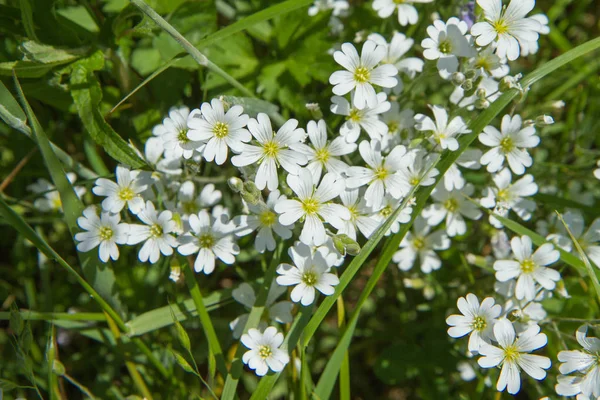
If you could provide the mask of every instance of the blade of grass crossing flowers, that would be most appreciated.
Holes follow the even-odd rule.
[[[49,141],[25,97],[16,75],[13,75],[17,91],[30,123],[35,137],[52,180],[59,193],[65,220],[69,228],[72,238],[79,230],[77,220],[82,214],[84,206],[68,179],[60,162],[53,151]],[[91,283],[98,293],[111,304],[114,309],[120,312],[122,307],[120,300],[114,293],[115,277],[113,271],[107,266],[102,264],[95,252],[79,253],[78,255],[84,275]]]
[[[431,193],[449,168],[468,147],[481,131],[514,99],[522,92],[516,89],[512,89],[501,96],[487,109],[480,114],[469,125],[472,132],[459,139],[460,146],[458,150],[453,152],[447,152],[435,165],[439,172],[434,185],[420,189],[412,215],[411,221],[407,224],[403,225],[397,234],[388,239],[376,266],[361,296],[344,334],[334,353],[338,351],[346,351],[354,331],[355,321],[358,317],[361,309],[376,283],[387,267],[400,243],[425,205]],[[545,64],[524,78],[521,84],[524,90],[550,73],[573,60],[586,54],[600,47],[600,37],[582,45]],[[309,323],[305,332],[304,345],[307,345],[310,339],[331,307],[327,300],[337,297],[341,292],[337,291],[326,299],[321,305]],[[331,357],[327,363],[326,371],[331,363],[330,375],[336,376],[344,359]],[[323,398],[328,398],[334,385],[324,382],[317,393]],[[340,280],[344,280],[346,273],[352,273],[348,280],[349,281],[359,268],[351,269],[352,262]],[[382,238],[378,237],[377,242]],[[370,240],[365,247],[369,245]],[[357,258],[361,256],[360,252]]]
[[[339,386],[340,392],[340,400],[350,400],[351,396],[349,395],[351,394],[349,357],[348,351],[346,351],[341,365],[340,372],[340,382]],[[338,326],[342,331],[346,326],[346,321],[344,300],[342,296],[340,296],[337,301]]]
[[[215,358],[217,370],[225,377],[227,374],[227,369],[222,351],[216,332],[204,303],[200,289],[197,282],[195,273],[190,266],[183,265],[184,274],[187,285],[195,305],[203,329],[208,341],[209,347],[209,357],[211,354]]]
[[[247,333],[249,329],[257,328],[265,309],[267,300],[271,285],[275,277],[284,246],[286,241],[282,241],[278,246],[274,253],[262,283],[259,289],[255,303],[250,312],[246,323],[242,332]],[[222,396],[224,400],[232,399],[235,397],[237,386],[243,370],[242,356],[245,350],[244,346],[240,345],[237,349],[236,353],[227,376]]]

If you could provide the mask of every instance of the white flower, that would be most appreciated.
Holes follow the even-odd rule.
[[[428,154],[425,150],[417,148],[408,152],[407,156],[407,160],[398,172],[403,181],[411,188],[417,185],[424,186],[429,186],[435,183],[435,177],[440,173],[437,169],[431,167],[437,156],[435,153]]]
[[[384,37],[377,33],[373,33],[368,36],[368,40],[372,40],[379,45],[386,47],[387,53],[381,62],[384,64],[391,64],[395,66],[399,72],[403,72],[411,78],[414,78],[416,74],[422,72],[424,64],[423,60],[415,57],[403,58],[404,55],[410,50],[414,43],[413,39],[407,37],[403,34],[395,31],[389,45],[386,41]],[[393,89],[394,94],[399,94],[403,89],[404,85],[403,84],[402,79],[398,79],[398,83]]]
[[[59,192],[55,189],[54,185],[45,179],[41,178],[35,183],[27,186],[27,189],[35,194],[42,195],[34,201],[34,207],[43,212],[49,212],[62,211],[62,203]],[[78,198],[81,198],[86,193],[87,189],[81,186],[74,186],[73,188],[75,191]],[[66,174],[67,178],[72,185],[77,181],[77,174],[70,172]]]
[[[181,184],[178,193],[177,200],[177,211],[183,215],[185,221],[192,214],[197,214],[201,209],[212,207],[220,201],[222,197],[221,191],[215,189],[215,185],[211,183],[204,186],[198,195],[196,192],[196,186],[193,181],[186,181]]]
[[[271,121],[265,113],[259,113],[256,119],[249,119],[248,128],[258,144],[244,144],[240,154],[232,157],[232,163],[237,167],[242,167],[254,164],[259,164],[255,179],[256,186],[261,190],[266,187],[271,191],[277,189],[279,183],[277,169],[279,165],[288,172],[293,174],[297,173],[300,165],[306,165],[306,156],[290,148],[306,139],[304,129],[298,128],[298,121],[294,119],[288,120],[276,133],[272,130]]]
[[[319,180],[324,169],[328,172],[334,173],[340,176],[344,176],[348,169],[348,165],[336,157],[349,154],[356,150],[357,145],[353,143],[349,143],[342,137],[338,137],[329,143],[327,141],[327,128],[324,120],[320,120],[319,122],[309,121],[307,128],[308,134],[312,147],[304,144],[296,144],[293,148],[307,157],[308,163],[306,167],[313,175],[315,181]]]
[[[579,328],[576,333],[576,337],[583,350],[562,351],[558,353],[558,360],[562,363],[559,368],[560,372],[565,375],[576,372],[584,375],[577,381],[578,390],[585,396],[596,398],[600,397],[600,359],[598,355],[600,354],[600,339],[593,337],[587,337],[587,332],[588,326],[584,325]],[[559,392],[560,378],[557,387],[557,393],[566,396],[572,396],[580,392],[569,394]]]
[[[494,269],[496,272],[496,277],[500,282],[504,282],[514,279],[518,279],[515,290],[516,298],[520,300],[525,299],[529,301],[533,300],[536,295],[536,282],[540,284],[545,290],[553,290],[560,279],[560,272],[544,266],[554,263],[560,258],[560,254],[550,243],[546,243],[541,246],[532,254],[532,244],[531,239],[527,236],[515,237],[511,240],[511,247],[514,254],[515,260],[499,260],[494,263]]]
[[[441,77],[447,80],[451,74],[458,71],[459,64],[458,57],[464,57],[468,58],[473,57],[476,53],[466,36],[468,29],[467,23],[455,17],[451,17],[446,23],[440,20],[435,20],[432,25],[428,26],[427,31],[430,37],[423,39],[421,44],[424,49],[423,56],[429,60],[438,60],[437,67]]]
[[[83,216],[77,219],[78,226],[87,232],[76,233],[75,240],[80,241],[77,245],[77,250],[81,252],[87,252],[99,246],[99,258],[104,262],[108,262],[109,258],[116,261],[119,257],[119,252],[117,244],[126,244],[128,239],[129,229],[129,225],[125,223],[120,223],[120,215],[106,212],[102,212],[99,219],[95,206],[90,206],[83,211]]]
[[[394,0],[375,0],[373,3],[373,8],[381,18],[387,18],[391,16],[396,9],[398,12],[398,21],[400,25],[405,26],[409,24],[414,25],[418,22],[418,14],[416,8],[411,4],[416,3],[429,3],[434,0],[404,0],[399,2]]]
[[[467,184],[462,190],[447,191],[443,185],[437,186],[432,193],[432,197],[436,202],[425,209],[422,214],[424,218],[426,218],[429,225],[436,226],[445,219],[448,236],[453,237],[457,235],[463,235],[468,231],[464,217],[474,220],[481,218],[481,212],[477,205],[468,200],[465,196],[472,196],[474,189],[471,184]]]
[[[400,144],[409,145],[413,134],[415,124],[414,117],[414,111],[410,109],[405,109],[401,111],[398,103],[394,101],[391,105],[390,110],[382,115],[382,120],[387,126],[387,133],[383,135],[381,141],[382,149],[385,153],[389,151],[395,146]]]
[[[383,205],[383,198],[386,193],[398,200],[407,193],[410,189],[409,185],[397,172],[409,162],[412,158],[406,156],[407,152],[406,148],[400,145],[395,147],[386,157],[382,157],[380,141],[374,140],[371,141],[362,141],[359,145],[359,151],[363,160],[367,163],[367,167],[363,167],[353,166],[349,168],[347,173],[348,177],[346,184],[348,188],[357,188],[368,184],[368,187],[365,193],[366,205],[377,210]]]
[[[193,141],[187,136],[188,132],[188,120],[196,118],[200,118],[199,110],[194,110],[191,114],[187,107],[180,108],[172,108],[169,112],[169,116],[163,120],[163,124],[153,128],[153,135],[161,137],[165,151],[165,155],[167,159],[181,158],[190,159],[194,154],[194,150],[202,150],[203,143]]]
[[[500,347],[493,346],[485,343],[480,346],[479,353],[483,355],[478,361],[479,365],[484,368],[490,368],[498,366],[503,366],[496,386],[498,391],[504,391],[507,387],[509,394],[515,394],[519,392],[521,383],[520,378],[520,368],[535,379],[540,380],[546,378],[546,369],[550,368],[551,362],[549,358],[537,355],[527,354],[546,345],[547,341],[546,335],[540,332],[540,328],[536,325],[531,327],[516,338],[516,334],[512,323],[506,319],[502,319],[495,324],[493,329],[496,340]]]
[[[342,44],[341,51],[336,51],[333,55],[336,62],[346,69],[346,71],[336,71],[330,76],[329,81],[333,86],[333,93],[341,97],[354,89],[353,105],[360,110],[366,107],[374,108],[377,104],[377,98],[373,84],[383,87],[391,88],[397,85],[397,81],[396,77],[398,71],[395,66],[388,64],[377,66],[385,56],[386,50],[384,46],[379,46],[371,40],[367,40],[363,45],[360,58],[355,48],[351,43],[346,43]]]
[[[289,254],[293,261],[294,265],[283,263],[278,266],[277,272],[279,275],[276,280],[279,285],[286,286],[295,286],[291,293],[291,300],[296,303],[299,302],[304,306],[308,306],[314,302],[316,290],[327,296],[333,294],[334,290],[333,286],[339,285],[339,280],[337,276],[328,272],[330,267],[327,261],[321,252],[317,251],[313,253],[310,247],[303,244],[299,244],[289,249]]]
[[[346,116],[346,120],[340,129],[340,133],[345,140],[349,143],[354,143],[358,140],[362,127],[371,139],[381,139],[388,131],[387,125],[381,121],[379,115],[389,110],[391,105],[387,100],[387,95],[382,92],[377,94],[377,103],[373,108],[367,107],[360,109],[353,107],[344,97],[334,96],[331,99],[332,103],[330,110],[335,114]]]
[[[150,165],[154,166],[156,171],[168,175],[181,175],[183,171],[182,168],[182,161],[181,157],[169,158],[163,158],[164,148],[164,141],[162,137],[151,136],[147,140],[144,147],[144,158]]]
[[[311,173],[306,169],[301,169],[298,175],[288,175],[287,180],[288,186],[297,194],[297,199],[281,200],[275,205],[274,210],[279,214],[279,222],[283,225],[291,225],[300,219],[304,218],[303,228],[299,239],[306,244],[319,246],[325,243],[327,236],[322,220],[334,226],[340,226],[343,220],[350,220],[350,213],[344,206],[330,202],[335,198],[346,188],[342,178],[331,173],[325,175],[318,186]]]
[[[464,187],[466,182],[458,166],[474,170],[479,169],[481,166],[479,160],[482,154],[481,150],[477,149],[466,149],[452,165],[447,170],[443,177],[445,189],[449,191],[456,189],[461,189]]]
[[[535,7],[535,0],[512,0],[506,9],[502,5],[502,0],[477,0],[477,4],[483,9],[486,21],[474,24],[471,28],[471,34],[477,38],[476,43],[480,46],[486,46],[494,42],[498,56],[502,58],[506,57],[511,61],[516,60],[523,51],[520,44],[525,44],[530,48],[529,42],[537,42],[541,25],[536,19],[524,17]]]
[[[593,174],[595,178],[600,180],[600,160],[599,159],[596,163],[596,165],[598,168],[593,171]]]
[[[484,343],[490,344],[494,338],[493,333],[493,327],[502,311],[502,307],[498,304],[495,304],[495,300],[491,297],[486,297],[480,305],[478,298],[474,294],[470,293],[465,297],[460,297],[457,302],[457,306],[463,315],[451,315],[446,319],[446,323],[450,326],[447,333],[454,338],[460,338],[470,333],[468,344],[468,350],[473,353],[479,351],[480,346]]]
[[[528,126],[522,127],[522,120],[520,116],[516,115],[511,118],[510,115],[505,115],[502,120],[501,128],[501,132],[492,126],[486,126],[483,132],[479,134],[478,138],[481,143],[492,148],[483,155],[480,161],[482,165],[487,165],[488,172],[496,172],[500,170],[503,165],[506,158],[511,169],[516,175],[521,175],[525,172],[525,168],[531,166],[533,162],[532,157],[523,149],[535,147],[539,144],[540,140],[536,133],[534,126]]]
[[[227,160],[228,148],[230,148],[237,153],[241,152],[243,147],[243,143],[250,141],[252,137],[248,131],[244,128],[248,122],[249,118],[248,114],[243,114],[243,108],[239,105],[234,105],[225,113],[222,101],[218,99],[212,99],[210,103],[203,103],[201,107],[201,111],[203,118],[192,118],[188,119],[188,124],[189,130],[187,135],[190,140],[201,142],[206,142],[202,155],[209,162],[215,161],[217,165],[221,165]]]
[[[292,237],[292,233],[293,225],[283,225],[279,222],[278,217],[274,210],[276,204],[281,201],[288,200],[286,196],[280,195],[280,191],[276,190],[269,194],[266,204],[262,200],[256,204],[249,204],[247,205],[251,215],[243,215],[235,218],[234,223],[239,227],[236,231],[236,236],[245,236],[256,230],[258,231],[254,244],[256,250],[260,253],[264,253],[265,250],[272,251],[276,248],[276,243],[273,232],[283,239],[288,239]]]
[[[161,254],[168,256],[173,255],[173,248],[177,247],[178,243],[174,236],[170,234],[176,230],[177,224],[172,218],[172,212],[168,210],[163,211],[158,214],[153,203],[147,200],[145,208],[136,215],[145,225],[131,224],[127,244],[133,245],[146,241],[139,252],[138,257],[141,262],[149,261],[153,264],[157,262]]]
[[[400,205],[401,205],[402,201],[394,198],[389,194],[384,196],[382,205],[372,217],[374,220],[378,222],[377,228],[385,223],[385,222]],[[398,233],[400,229],[400,225],[407,223],[411,220],[412,210],[410,201],[400,212],[390,227],[385,233],[385,236],[389,236],[393,233]]]
[[[254,370],[258,376],[265,376],[269,369],[275,372],[281,372],[289,360],[289,356],[286,351],[279,348],[283,343],[284,338],[282,333],[278,332],[275,327],[268,327],[263,333],[253,328],[248,330],[248,333],[241,335],[241,341],[249,350],[243,354],[242,360],[249,368]]]
[[[536,209],[536,203],[529,199],[523,197],[531,196],[537,193],[538,187],[532,175],[527,174],[513,184],[511,183],[512,177],[509,169],[505,168],[493,176],[496,187],[485,189],[483,193],[484,197],[480,201],[482,206],[489,208],[495,208],[494,212],[504,217],[510,209],[514,210],[521,219],[528,220],[531,218],[531,212]],[[500,228],[503,226],[495,217],[490,216],[490,221],[495,227]]]
[[[117,166],[115,173],[117,183],[105,178],[100,178],[96,180],[95,185],[91,192],[99,196],[107,196],[102,202],[102,209],[113,213],[118,213],[127,205],[130,211],[135,214],[141,211],[144,207],[144,200],[140,194],[147,189],[147,184],[143,183],[138,176],[140,171],[131,171],[127,168],[122,166]]]
[[[435,117],[435,122],[429,117],[422,114],[415,115],[416,126],[416,130],[430,132],[431,136],[429,139],[432,143],[440,145],[442,149],[447,149],[454,151],[458,149],[458,141],[456,140],[456,136],[471,132],[461,117],[455,117],[448,123],[448,112],[442,107],[433,105],[431,108]]]
[[[315,0],[312,6],[308,10],[308,16],[316,16],[319,12],[324,11],[333,10],[331,15],[336,17],[341,16],[349,9],[349,5],[348,1],[344,0]]]
[[[500,57],[494,53],[494,47],[486,47],[485,49],[480,49],[474,57],[470,59],[468,64],[470,68],[475,69],[481,76],[486,77],[501,78],[505,76],[510,72],[510,68],[506,63],[506,59]]]
[[[287,291],[285,287],[278,285],[274,280],[270,286],[265,305],[265,309],[267,310],[268,318],[271,322],[284,323],[290,323],[294,320],[291,314],[293,303],[288,301],[281,301],[276,303],[277,298]],[[243,305],[248,309],[252,308],[256,301],[256,295],[252,286],[244,282],[232,291],[232,297],[239,303]],[[238,340],[242,335],[250,313],[244,313],[228,324],[233,332],[233,337]],[[260,321],[259,328],[266,329],[267,325],[265,321]]]
[[[350,211],[350,220],[342,220],[342,225],[338,227],[338,234],[347,234],[352,240],[357,240],[357,229],[368,239],[380,224],[379,219],[375,216],[371,207],[367,208],[363,189],[353,189],[347,188],[345,191],[341,192],[340,197],[344,206]]]
[[[465,91],[458,85],[450,96],[450,101],[452,104],[456,104],[460,107],[471,111],[475,109],[475,102],[479,99],[476,91],[481,89],[485,91],[486,101],[491,103],[500,97],[501,93],[499,90],[499,83],[494,79],[490,77],[484,77],[480,82],[475,92],[473,95],[465,97]]]
[[[600,240],[600,218],[595,219],[587,230],[585,230],[585,222],[583,217],[580,212],[569,210],[563,214],[563,218],[569,229],[586,254],[593,263],[600,267],[600,246],[598,243]],[[558,233],[548,235],[547,239],[552,241],[567,251],[571,251],[579,257],[577,250],[573,248],[572,242],[563,224],[556,221]],[[554,219],[556,219],[554,214]]]
[[[197,214],[190,215],[189,222],[190,226],[193,232],[188,232],[179,238],[181,244],[178,248],[178,252],[185,256],[199,253],[193,266],[196,272],[203,272],[208,275],[213,272],[215,265],[215,257],[227,264],[233,264],[235,261],[235,255],[239,254],[240,250],[233,238],[231,225],[226,214],[222,210],[220,216],[214,217],[210,215],[206,210],[202,210]],[[218,213],[217,208],[213,212]]]
[[[393,256],[393,262],[398,263],[398,267],[403,271],[407,271],[412,268],[418,256],[421,270],[425,273],[429,273],[440,268],[442,263],[434,250],[447,250],[450,246],[450,240],[443,230],[430,232],[430,227],[423,218],[417,217],[414,222],[412,232],[408,232],[399,245],[400,249]]]

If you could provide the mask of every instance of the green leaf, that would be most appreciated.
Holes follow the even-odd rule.
[[[25,41],[20,45],[20,49],[24,54],[23,60],[45,64],[56,64],[54,65],[65,64],[74,61],[86,54],[87,48],[76,49],[72,50],[61,49],[51,46],[39,43],[36,41]]]
[[[176,327],[177,335],[178,339],[180,343],[186,350],[189,354],[191,352],[191,348],[190,339],[187,333],[181,324],[176,318],[173,310],[171,310],[173,321]]]
[[[0,76],[11,76],[13,69],[16,73],[18,77],[25,78],[38,78],[43,76],[46,74],[56,66],[62,65],[62,63],[54,64],[42,64],[34,62],[26,61],[11,61],[7,62],[0,62]]]
[[[20,4],[21,14],[22,19],[25,30],[28,36],[32,39],[39,41],[36,35],[35,30],[33,19],[33,8],[30,0],[22,0],[18,3]]]
[[[11,381],[5,379],[1,379],[0,377],[0,391],[8,392],[20,387],[19,385]]]
[[[94,141],[99,145],[104,148],[109,155],[119,162],[134,168],[140,168],[146,165],[145,161],[141,159],[131,147],[112,128],[104,119],[99,110],[99,106],[102,98],[102,91],[99,83],[93,72],[103,60],[102,52],[98,52],[88,59],[83,60],[74,64],[70,79],[70,88],[73,99],[79,115],[86,129]]]
[[[172,352],[178,365],[187,372],[195,374],[194,370],[184,357],[181,354],[174,350],[172,350]]]
[[[24,322],[20,312],[14,303],[11,307],[10,314],[10,328],[14,331],[16,336],[20,336],[23,331],[24,327]]]

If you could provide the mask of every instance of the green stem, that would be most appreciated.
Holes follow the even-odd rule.
[[[106,321],[106,316],[102,313],[87,312],[79,313],[48,312],[39,312],[28,310],[20,310],[21,316],[23,320],[35,320],[50,321],[59,320],[82,321]],[[10,312],[0,312],[0,320],[10,320]]]
[[[64,374],[63,377],[73,385],[76,387],[89,398],[95,400],[96,398],[90,391],[90,390],[68,374]]]
[[[187,285],[194,303],[202,326],[208,341],[210,351],[216,359],[216,366],[218,370],[223,376],[227,376],[227,369],[222,350],[220,345],[213,325],[211,319],[205,306],[201,292],[197,282],[195,274],[191,266],[183,266],[184,273]]]
[[[255,97],[254,93],[247,89],[233,77],[212,62],[194,46],[171,25],[142,0],[130,0],[133,5],[137,7],[160,27],[175,39],[190,55],[199,65],[204,66],[210,70],[223,78],[230,84],[241,92],[246,96],[251,97]]]

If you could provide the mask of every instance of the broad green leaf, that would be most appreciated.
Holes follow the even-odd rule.
[[[56,48],[55,47],[39,43],[35,41],[25,41],[20,46],[20,50],[23,52],[24,56],[23,60],[45,64],[63,64],[71,62],[83,56],[86,52],[87,48],[69,50]]]
[[[36,62],[26,61],[10,61],[6,62],[0,62],[0,76],[11,76],[13,69],[20,78],[38,78],[45,75],[56,66],[64,64],[65,63],[47,64],[41,64]]]
[[[112,128],[104,119],[99,110],[100,102],[102,98],[102,92],[99,81],[95,76],[93,70],[103,59],[102,53],[98,52],[88,59],[78,62],[74,64],[70,78],[70,88],[73,99],[79,115],[86,129],[92,138],[96,143],[104,148],[109,155],[119,162],[134,168],[140,168],[147,165],[126,142]],[[92,68],[88,68],[91,64]]]

